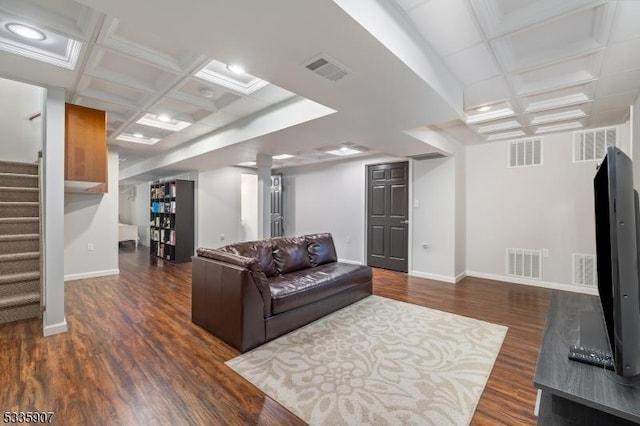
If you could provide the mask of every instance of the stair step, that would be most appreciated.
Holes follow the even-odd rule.
[[[27,280],[23,280],[19,281],[0,284],[0,298],[35,292],[40,293],[41,289],[41,285],[39,275],[35,274],[37,279]]]
[[[26,273],[22,273],[10,274],[0,275],[0,285],[24,281],[39,280],[40,276],[40,272],[28,272]]]
[[[39,252],[27,252],[25,253],[16,253],[0,255],[0,275],[23,273],[30,272],[40,272],[40,257]]]
[[[0,298],[0,309],[5,308],[11,307],[31,304],[40,302],[40,292],[32,292],[28,293],[19,295],[4,297]]]
[[[17,306],[0,309],[0,324],[12,322],[31,318],[42,317],[42,310],[39,302],[26,305]]]
[[[0,235],[24,234],[39,233],[40,229],[39,218],[36,217],[0,218]]]
[[[39,202],[39,188],[21,187],[0,187],[0,201],[7,202]]]
[[[16,234],[12,235],[0,235],[0,255],[15,253],[36,252],[40,250],[40,238],[39,234]]]
[[[4,187],[21,187],[38,188],[39,184],[39,179],[38,175],[25,174],[9,173],[0,173],[0,184]]]
[[[6,161],[0,161],[0,173],[26,174],[34,175],[38,174],[38,163],[29,163]]]
[[[31,217],[35,217],[39,216],[39,202],[0,202],[0,218],[8,218]]]

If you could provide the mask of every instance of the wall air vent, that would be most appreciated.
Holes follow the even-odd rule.
[[[601,161],[605,156],[607,147],[612,146],[616,146],[617,142],[617,127],[608,127],[597,129],[574,132],[573,158],[574,162]]]
[[[305,67],[320,76],[326,79],[334,82],[342,79],[349,74],[348,73],[347,69],[336,61],[324,54],[315,58],[305,65]]]
[[[573,254],[573,284],[588,287],[595,288],[597,280],[596,269],[596,259],[594,255]]]
[[[542,163],[542,138],[535,138],[531,139],[518,140],[510,142],[509,147],[508,168],[541,165]]]
[[[517,249],[507,248],[507,274],[513,276],[525,278],[541,279],[541,258],[542,260],[541,252],[536,250]]]

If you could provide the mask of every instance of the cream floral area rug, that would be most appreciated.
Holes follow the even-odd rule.
[[[271,397],[311,425],[358,425],[362,424],[385,425],[466,425],[470,422],[507,331],[506,327],[376,296],[371,296],[231,360],[226,364]]]

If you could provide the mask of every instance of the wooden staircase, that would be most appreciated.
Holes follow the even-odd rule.
[[[33,317],[40,317],[42,312],[41,303],[41,270],[39,172],[37,164],[0,161],[0,324]]]

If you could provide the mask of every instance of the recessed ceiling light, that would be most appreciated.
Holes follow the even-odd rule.
[[[483,106],[476,109],[478,112],[486,112],[490,110],[491,110],[492,107],[488,105],[484,106]]]
[[[201,69],[194,74],[195,77],[244,95],[248,95],[264,87],[270,83],[244,72],[241,74],[236,74],[233,70],[239,71],[240,70],[232,65],[227,65],[214,59]]]
[[[342,148],[336,150],[326,151],[327,155],[328,154],[339,156],[346,156],[363,153],[361,151],[347,147],[340,147]]]
[[[141,138],[140,139],[144,138],[144,135],[143,134],[138,132],[139,133],[134,133],[133,136],[137,138]]]
[[[242,66],[235,64],[231,64],[226,66],[227,70],[235,74],[243,74],[246,72],[244,68]]]
[[[238,163],[238,166],[242,166],[251,167],[256,166],[256,162],[254,161],[248,161],[250,162],[246,162]]]
[[[514,112],[511,108],[504,108],[498,110],[477,114],[471,116],[467,116],[466,121],[464,121],[468,124],[474,124],[489,121],[510,117],[516,114]]]
[[[277,155],[272,157],[273,159],[278,160],[283,160],[288,159],[294,157],[293,155],[287,154],[280,154],[282,155]]]
[[[27,39],[41,41],[47,39],[43,32],[32,27],[21,24],[15,23],[8,23],[6,26],[7,30],[15,34]]]
[[[176,132],[184,129],[190,126],[192,123],[175,119],[172,118],[165,114],[155,115],[157,114],[147,113],[141,118],[136,122],[139,124]]]

